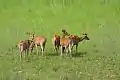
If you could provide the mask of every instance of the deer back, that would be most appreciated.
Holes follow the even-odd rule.
[[[35,44],[41,44],[45,43],[47,39],[45,38],[47,37],[42,36],[38,36],[36,37],[35,37],[33,41],[34,41]]]

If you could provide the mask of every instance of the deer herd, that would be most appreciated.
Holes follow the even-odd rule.
[[[79,42],[83,41],[84,40],[89,40],[89,38],[87,34],[86,33],[82,34],[82,36],[80,37],[76,35],[70,34],[64,29],[62,29],[62,31],[63,35],[61,36],[57,34],[54,34],[52,40],[52,44],[54,48],[55,52],[59,53],[58,52],[60,48],[60,56],[62,56],[65,51],[66,55],[69,53],[71,57],[73,47],[76,46],[76,54],[77,52]],[[38,45],[39,47],[40,45],[41,52],[43,57],[45,48],[46,45],[47,39],[45,36],[39,36],[32,32],[26,32],[27,35],[29,35],[29,39],[25,40],[20,40],[17,46],[18,46],[20,53],[20,62],[22,59],[23,53],[24,53],[26,57],[29,53],[30,50],[31,52],[32,54],[33,49],[36,48],[37,55],[39,55]]]

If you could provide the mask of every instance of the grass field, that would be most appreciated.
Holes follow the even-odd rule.
[[[120,80],[120,52],[119,54],[120,48],[120,0],[0,0],[0,37],[1,35],[0,42],[0,80]],[[77,54],[73,53],[73,57],[65,56],[64,57],[56,56],[53,50],[52,44],[51,43],[51,39],[54,33],[56,32],[61,35],[61,29],[65,27],[69,33],[74,34],[81,36],[81,33],[87,32],[90,39],[89,41],[84,41],[79,44],[79,49]],[[19,54],[18,49],[12,49],[17,43],[21,39],[26,39],[29,37],[24,32],[30,32],[33,31],[38,35],[43,35],[47,37],[47,43],[44,57],[40,56],[36,56],[35,54],[29,55],[29,59],[24,59],[22,65],[19,60]]]

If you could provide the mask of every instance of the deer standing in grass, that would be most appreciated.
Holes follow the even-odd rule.
[[[60,45],[60,36],[56,34],[55,33],[52,39],[52,43],[54,47],[54,49],[58,54],[58,52]],[[62,34],[63,32],[62,37],[66,37],[67,36],[71,34],[67,34],[69,33],[64,29],[62,29]],[[63,48],[63,53],[64,51],[64,46]]]
[[[58,53],[58,52],[60,45],[60,36],[56,34],[55,33],[52,39],[52,43],[55,51]]]
[[[70,45],[71,41],[69,38],[61,38],[60,41],[61,55],[62,57],[63,51],[63,46],[66,53],[66,56],[68,52],[68,48],[71,48],[70,46],[73,44]],[[72,49],[69,49],[70,53],[71,56],[71,51],[70,50]]]
[[[25,52],[25,56],[27,56],[29,52],[29,48],[31,44],[31,41],[29,40],[20,40],[17,46],[18,46],[20,53],[20,62],[22,59],[23,52]]]
[[[33,46],[35,46],[37,53],[39,56],[38,47],[39,46],[40,46],[42,54],[43,57],[44,52],[47,39],[46,37],[42,36],[35,36],[35,33],[32,33],[28,32],[26,33],[30,36],[29,39],[33,41],[30,46],[31,50]]]
[[[84,40],[89,40],[89,36],[88,38],[87,34],[83,34],[83,36],[81,37],[76,36],[72,35],[71,35],[67,38],[63,38],[60,40],[61,50],[61,57],[63,53],[62,54],[62,50],[63,48],[61,47],[65,47],[66,53],[66,55],[69,51],[70,55],[71,55],[72,50],[75,45],[76,45],[76,51],[77,53],[78,43]]]
[[[76,46],[76,54],[77,52],[79,42],[83,41],[84,40],[89,40],[89,38],[86,33],[81,36],[83,37],[81,37],[74,35],[70,35],[69,38],[72,39],[73,43],[73,47]]]

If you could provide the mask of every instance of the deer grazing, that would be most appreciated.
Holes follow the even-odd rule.
[[[34,46],[35,46],[38,56],[39,55],[38,48],[38,46],[40,46],[42,54],[43,57],[44,52],[47,39],[46,37],[42,36],[35,36],[35,33],[33,33],[27,32],[27,33],[30,37],[29,36],[29,40],[32,40],[32,42],[30,46],[31,51]]]
[[[84,40],[89,40],[89,38],[86,33],[85,34],[84,33],[82,37],[79,37],[74,35],[70,35],[70,36],[66,38],[62,38],[60,41],[61,49],[61,57],[63,53],[62,54],[63,49],[62,51],[63,48],[61,47],[65,47],[66,53],[66,55],[69,51],[70,55],[71,55],[72,50],[75,45],[76,45],[76,51],[77,53],[78,43]]]
[[[20,53],[20,62],[22,59],[23,52],[25,52],[25,56],[28,55],[29,51],[29,48],[31,44],[31,40],[20,40],[17,46],[18,46]]]

